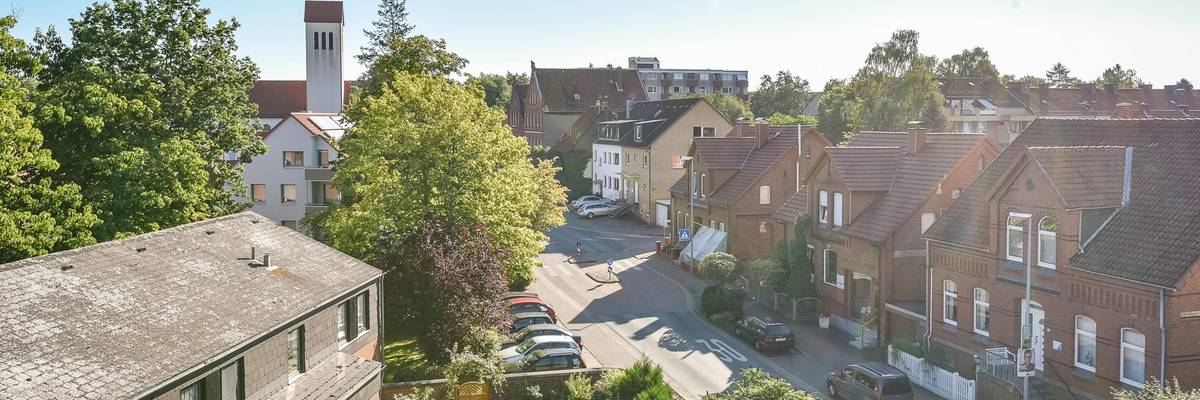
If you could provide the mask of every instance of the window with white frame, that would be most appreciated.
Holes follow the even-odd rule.
[[[932,213],[921,213],[921,233],[924,233],[936,220],[936,214]]]
[[[839,227],[843,226],[843,194],[839,192],[835,192],[833,195],[833,223],[834,227]]]
[[[1093,372],[1095,372],[1096,362],[1097,339],[1096,338],[1097,326],[1094,320],[1086,316],[1078,315],[1075,321],[1075,346],[1074,365],[1078,368]]]
[[[281,184],[280,188],[281,194],[281,203],[295,203],[297,198],[296,185],[292,184]]]
[[[722,87],[722,89],[721,89],[723,94],[732,94],[732,88],[728,87]]]
[[[283,151],[283,167],[301,167],[304,165],[303,154],[305,154],[301,151]]]
[[[827,191],[821,190],[818,194],[818,226],[823,229],[827,227],[828,223],[828,205],[829,200]]]
[[[957,308],[956,304],[957,296],[957,287],[954,281],[948,280],[944,280],[943,285],[943,321],[948,324],[957,326]]]
[[[1045,217],[1039,222],[1038,229],[1038,250],[1039,254],[1038,261],[1038,266],[1053,269],[1056,269],[1056,238],[1057,222],[1051,217]]]
[[[1020,262],[1024,262],[1025,240],[1025,226],[1029,219],[1029,214],[1010,213],[1007,222],[1007,246],[1006,255],[1008,260]]]
[[[1145,379],[1145,335],[1136,329],[1130,328],[1123,328],[1121,331],[1121,374],[1120,379],[1121,383],[1128,384],[1139,388],[1143,387]]]
[[[764,185],[760,187],[759,193],[760,197],[759,204],[764,205],[771,204],[771,186]]]
[[[984,288],[975,288],[973,293],[974,297],[974,333],[984,336],[989,336],[990,316],[990,311],[989,294]]]
[[[700,188],[700,198],[702,199],[706,198],[705,186],[706,178],[706,174],[701,172],[698,184]]]
[[[648,93],[656,93],[657,91],[657,87],[652,85],[646,87]]]
[[[824,279],[825,283],[837,286],[842,288],[842,278],[838,272],[837,261],[837,253],[832,250],[826,249],[824,253]]]

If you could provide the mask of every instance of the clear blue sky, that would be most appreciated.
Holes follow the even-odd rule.
[[[1115,62],[1136,69],[1142,78],[1159,86],[1184,77],[1200,80],[1200,52],[1191,49],[1200,35],[1200,0],[984,0],[980,1],[880,0],[808,1],[788,0],[674,0],[532,1],[409,0],[410,19],[419,33],[447,39],[450,49],[469,59],[468,72],[527,72],[530,59],[545,67],[624,65],[629,55],[658,56],[664,67],[748,69],[753,77],[783,69],[791,70],[818,88],[829,78],[852,76],[873,44],[887,40],[891,32],[902,27],[920,31],[922,52],[945,57],[969,47],[983,46],[1003,73],[1043,75],[1050,65],[1061,60],[1080,78],[1091,79]],[[239,33],[240,53],[252,57],[266,79],[302,79],[304,74],[302,0],[204,0],[217,18],[235,17],[244,25]],[[35,28],[54,24],[64,31],[67,19],[78,15],[91,0],[0,0],[21,16],[16,35],[30,39]],[[362,43],[362,31],[375,15],[376,0],[346,0],[347,49],[357,49]],[[347,55],[348,78],[356,77],[363,69]]]

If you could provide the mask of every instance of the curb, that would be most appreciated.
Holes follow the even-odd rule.
[[[587,272],[584,274],[592,280],[598,283],[605,284],[620,283],[620,278],[614,273],[610,278],[607,272],[601,273],[591,272]],[[599,277],[593,275],[600,275]]]

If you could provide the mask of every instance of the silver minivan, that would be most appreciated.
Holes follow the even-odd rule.
[[[827,378],[827,387],[830,397],[836,399],[859,400],[863,399],[876,400],[913,400],[913,392],[908,376],[895,367],[879,362],[867,362],[858,364],[852,364],[829,374]]]

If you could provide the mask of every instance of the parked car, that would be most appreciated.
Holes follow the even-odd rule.
[[[550,324],[554,323],[553,319],[546,313],[542,312],[526,312],[512,315],[513,319],[513,324],[511,328],[510,333],[519,331],[527,326],[537,324]]]
[[[614,200],[592,196],[597,198],[581,201],[576,203],[574,208],[577,209],[590,205],[597,204],[615,204]]]
[[[534,292],[505,292],[501,297],[501,301],[506,301],[515,298],[529,297],[530,298],[541,298],[538,294]]]
[[[602,197],[594,195],[586,195],[578,198],[571,202],[569,205],[572,209],[576,209],[587,203],[597,202],[605,199],[602,198]]]
[[[571,337],[552,335],[539,336],[528,339],[516,346],[501,349],[497,354],[505,365],[518,363],[525,356],[535,351],[551,349],[571,349],[580,350],[579,346]]]
[[[795,346],[795,340],[794,335],[790,328],[785,324],[765,321],[756,317],[747,317],[737,322],[734,327],[734,334],[752,343],[756,350],[762,351],[767,350],[790,349]]]
[[[590,219],[596,216],[602,216],[609,215],[617,211],[618,207],[613,203],[596,203],[592,204],[589,204],[582,207],[576,212],[579,215]]]
[[[524,356],[521,360],[516,363],[505,366],[506,372],[523,372],[546,371],[576,369],[581,368],[586,368],[581,352],[576,349],[550,349],[536,351]]]
[[[558,321],[554,309],[540,299],[535,297],[519,297],[507,299],[507,307],[509,314],[513,315],[521,313],[532,312],[543,312],[549,315],[554,322]]]
[[[913,400],[913,392],[909,378],[899,369],[881,362],[865,362],[867,363],[852,364],[829,374],[827,378],[827,387],[830,397],[851,400],[867,399],[874,400]]]
[[[578,345],[582,346],[582,335],[577,331],[573,331],[557,324],[533,324],[525,327],[510,336],[515,340],[506,344],[502,347],[510,347],[515,346],[529,339],[534,337],[551,335],[571,337]]]

